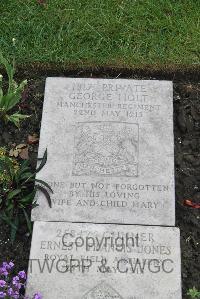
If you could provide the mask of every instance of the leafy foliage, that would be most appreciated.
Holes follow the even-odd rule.
[[[195,299],[200,298],[200,293],[194,286],[193,288],[188,290],[187,295],[191,297],[189,298]]]
[[[1,52],[0,55],[0,65],[4,66],[6,70],[8,78],[8,87],[6,92],[4,94],[2,86],[3,77],[4,76],[0,75],[0,119],[7,123],[9,121],[13,123],[18,127],[19,127],[20,123],[20,121],[28,117],[27,115],[23,115],[17,112],[13,113],[10,113],[15,106],[20,102],[22,93],[24,89],[27,84],[27,80],[22,81],[19,85],[14,81],[14,75],[15,71],[14,64],[14,62],[12,66],[3,56]]]
[[[16,233],[19,227],[21,222],[26,221],[28,229],[31,233],[32,228],[31,226],[31,222],[29,218],[29,213],[31,209],[37,206],[35,199],[34,200],[37,189],[44,193],[50,207],[51,207],[51,199],[49,193],[53,192],[50,186],[46,182],[39,180],[35,178],[36,173],[42,169],[46,163],[47,159],[47,150],[46,150],[39,166],[34,173],[31,168],[28,160],[24,161],[20,163],[15,159],[7,156],[5,148],[0,148],[0,218],[4,221],[11,226],[11,241],[13,242],[15,238]]]

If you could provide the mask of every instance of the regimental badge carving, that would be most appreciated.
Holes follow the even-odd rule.
[[[138,176],[138,158],[139,146],[138,142],[139,138],[139,129],[138,124],[115,122],[80,122],[77,123],[74,141],[74,151],[72,175],[77,176],[129,176],[133,177]]]
[[[123,299],[119,294],[118,292],[114,290],[111,286],[106,283],[102,282],[104,283],[101,283],[95,287],[83,296],[82,299]]]

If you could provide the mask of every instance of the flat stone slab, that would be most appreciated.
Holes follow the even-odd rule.
[[[27,294],[32,296],[34,292],[40,291],[45,299],[57,298],[62,299],[160,299],[181,299],[180,237],[178,228],[172,227],[156,227],[132,225],[98,224],[83,224],[60,222],[35,222],[34,227],[29,267]]]
[[[111,79],[55,78],[47,78],[39,148],[39,158],[48,148],[48,160],[46,165],[38,175],[38,178],[47,181],[52,187],[55,193],[52,197],[53,207],[50,209],[43,195],[39,193],[38,198],[39,207],[33,209],[32,220],[49,221],[88,222],[105,223],[119,223],[173,226],[175,222],[174,195],[174,156],[172,82],[167,81]]]

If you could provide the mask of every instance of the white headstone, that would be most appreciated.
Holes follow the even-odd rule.
[[[58,221],[141,224],[156,225],[174,225],[175,221],[174,196],[174,156],[172,82],[151,80],[143,81],[119,79],[48,78],[46,83],[39,151],[40,158],[47,147],[48,153],[48,160],[46,165],[38,175],[39,178],[48,182],[54,190],[52,197],[53,207],[49,208],[44,196],[40,192],[38,196],[39,206],[33,209],[32,220],[49,221]]]
[[[27,291],[27,295],[32,296],[36,291],[40,291],[44,299],[50,299],[54,298],[65,299],[181,299],[181,282],[179,230],[174,227],[156,227],[132,225],[98,224],[83,224],[60,222],[35,222],[32,243],[29,266],[29,273]]]

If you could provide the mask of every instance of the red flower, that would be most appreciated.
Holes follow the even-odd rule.
[[[197,209],[199,209],[200,208],[200,204],[195,203],[190,200],[184,200],[184,205]]]

